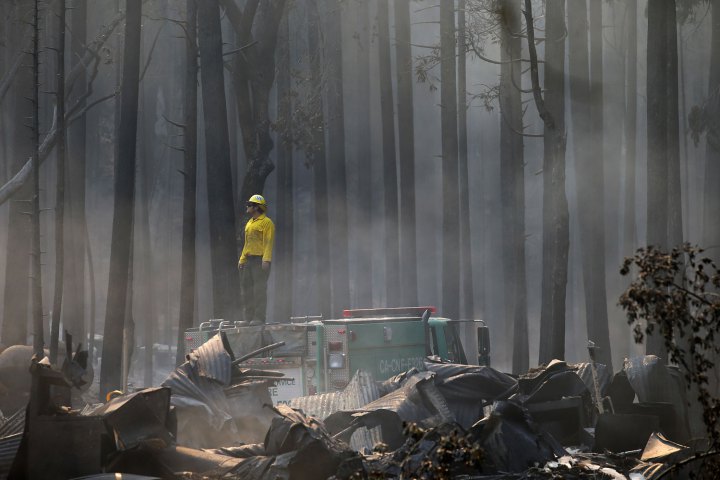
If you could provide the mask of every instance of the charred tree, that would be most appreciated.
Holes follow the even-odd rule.
[[[67,125],[67,147],[65,205],[65,258],[63,298],[63,325],[78,340],[85,338],[85,299],[87,283],[85,277],[86,256],[85,229],[86,219],[85,210],[86,188],[86,115],[83,113],[74,119],[72,125]],[[87,10],[87,1],[74,0],[70,9],[70,39],[69,46],[71,55],[68,62],[73,72],[77,68],[86,52]],[[78,71],[77,79],[67,94],[69,105],[78,105],[83,111],[87,103],[83,100],[86,89],[91,88],[88,84],[88,77],[84,68]]]
[[[344,107],[342,19],[343,3],[332,0],[325,0],[326,7],[325,11],[324,38],[325,42],[323,50],[327,108],[327,151],[329,160],[327,168],[329,182],[328,191],[330,200],[329,213],[333,220],[330,225],[330,233],[333,240],[331,247],[332,315],[339,318],[343,309],[350,307],[350,291],[347,174],[345,147],[346,140],[345,129],[345,114]]]
[[[389,14],[388,2],[380,0],[378,4],[378,46],[380,97],[382,140],[384,196],[384,221],[385,235],[384,239],[386,290],[386,303],[388,307],[400,306],[398,302],[400,297],[400,263],[398,189],[393,88],[392,83]]]
[[[267,176],[273,171],[274,167],[270,154],[274,146],[270,131],[269,108],[270,95],[275,78],[275,52],[279,26],[287,0],[248,0],[241,11],[234,0],[219,0],[236,34],[236,40],[243,51],[235,53],[236,59],[232,67],[232,78],[244,151],[246,158],[246,171],[240,191],[240,198],[244,203],[252,194],[262,194]],[[244,239],[244,222],[240,221],[238,225],[237,247],[240,252]],[[201,41],[201,59],[203,46]]]
[[[627,0],[627,13],[626,17],[627,29],[626,75],[627,77],[625,122],[626,128],[625,135],[626,141],[625,191],[624,231],[625,235],[622,256],[629,256],[634,252],[637,244],[636,207],[635,201],[636,193],[637,123],[637,13],[638,8],[637,0]]]
[[[55,221],[55,279],[50,338],[50,362],[55,365],[57,361],[60,322],[63,298],[64,276],[63,272],[65,252],[64,247],[64,230],[65,186],[66,170],[65,166],[66,154],[65,101],[65,43],[66,7],[65,0],[58,0],[58,28],[56,89],[56,111],[59,134],[59,139],[56,152],[57,159]]]
[[[403,247],[400,253],[401,291],[401,303],[405,305],[418,305],[417,281],[417,263],[415,177],[414,120],[413,87],[413,77],[414,73],[411,46],[410,0],[394,0],[395,21],[398,109],[398,140],[400,187],[400,243]]]
[[[236,297],[239,290],[239,282],[236,264],[237,251],[234,236],[236,231],[229,144],[227,113],[225,93],[224,68],[219,0],[209,0],[197,3],[198,21],[198,40],[200,57],[207,171],[207,181],[210,239],[213,282],[213,314],[215,318],[232,319],[236,318],[237,312]]]
[[[176,359],[177,366],[184,362],[185,355],[185,331],[193,326],[196,297],[195,293],[196,263],[195,243],[196,235],[196,201],[197,133],[197,83],[198,77],[197,50],[197,11],[196,0],[186,0],[186,21],[185,25],[186,39],[186,65],[184,89],[185,101],[184,105],[183,148],[183,210],[182,229],[180,302]]]
[[[310,109],[314,117],[318,118],[317,127],[313,129],[312,145],[314,150],[311,155],[313,174],[313,180],[315,223],[315,234],[317,262],[316,280],[318,300],[318,307],[322,316],[328,317],[331,313],[331,281],[327,262],[330,246],[327,173],[325,143],[325,124],[322,94],[322,61],[320,45],[321,31],[317,0],[308,0],[308,44],[310,68]]]
[[[144,386],[149,387],[153,385],[153,350],[156,326],[155,301],[155,282],[153,272],[153,255],[150,236],[151,180],[152,155],[149,146],[150,141],[146,136],[141,134],[143,149],[145,153],[139,169],[140,178],[138,183],[140,188],[138,212],[139,216],[136,230],[139,254],[141,277],[134,280],[141,284],[139,295],[142,315],[142,324],[143,332],[142,343],[144,347],[143,367],[144,377]],[[130,295],[134,295],[132,287]],[[128,308],[132,308],[131,301]],[[134,318],[130,314],[129,318]]]
[[[543,191],[543,232],[541,314],[539,363],[547,363],[554,358],[563,359],[565,338],[565,309],[569,240],[569,220],[567,198],[565,192],[565,150],[566,146],[564,113],[565,107],[564,97],[565,91],[564,69],[565,49],[565,0],[548,0],[546,6],[546,26],[544,86],[545,97],[540,87],[531,0],[525,0],[525,14],[531,64],[530,69],[533,95],[538,112],[544,124]]]
[[[370,122],[370,69],[369,56],[370,40],[369,1],[354,2],[352,9],[356,16],[354,24],[358,26],[355,35],[355,41],[358,45],[355,55],[355,74],[358,78],[355,90],[352,94],[354,109],[353,115],[349,117],[353,123],[355,153],[359,186],[358,193],[359,197],[356,201],[356,220],[353,224],[354,230],[352,236],[356,238],[356,254],[358,260],[355,264],[355,271],[353,275],[354,299],[356,307],[373,306],[372,275],[372,256],[373,252],[371,202],[367,200],[373,190],[372,179],[372,160]]]
[[[501,116],[500,139],[501,144],[500,161],[503,234],[503,259],[505,283],[505,304],[510,317],[506,322],[507,327],[505,332],[508,344],[512,338],[512,368],[515,373],[526,372],[529,366],[527,311],[527,298],[525,272],[525,243],[524,206],[525,200],[524,169],[523,118],[521,92],[521,66],[519,62],[521,58],[521,16],[519,0],[502,0],[500,13],[501,46],[500,112]]]
[[[647,74],[647,116],[648,120],[647,133],[648,156],[647,165],[647,189],[648,193],[647,206],[647,244],[665,250],[672,247],[675,242],[682,242],[681,200],[679,181],[678,97],[677,56],[677,28],[675,0],[663,0],[648,3]],[[664,358],[665,354],[661,337],[656,334],[647,336],[646,350],[648,354],[655,354]]]
[[[32,55],[33,67],[33,93],[32,100],[33,108],[32,125],[33,145],[32,168],[31,176],[32,180],[31,213],[31,306],[33,329],[33,349],[36,355],[40,358],[44,357],[44,327],[42,293],[40,231],[40,187],[39,180],[40,158],[39,117],[40,113],[39,96],[40,85],[39,80],[39,73],[40,9],[39,0],[35,0],[33,7],[33,51]]]
[[[720,192],[717,187],[720,183],[720,131],[718,122],[716,120],[708,123],[706,150],[706,157],[703,219],[703,245],[710,249],[709,253],[716,261],[720,261],[720,253],[718,248],[720,242]],[[708,118],[720,119],[720,0],[712,0],[711,6],[712,10],[711,22],[712,26],[712,35],[710,51],[710,61],[709,84],[708,89],[710,101],[706,107]]]
[[[453,319],[458,319],[460,314],[459,296],[460,262],[458,171],[458,131],[455,32],[455,9],[454,1],[446,1],[440,3],[440,15],[441,45],[440,49],[441,73],[442,184],[443,226],[442,269],[442,310],[444,316]]]
[[[568,3],[570,89],[571,109],[573,121],[574,153],[576,164],[576,180],[581,258],[586,311],[587,337],[599,347],[598,362],[611,366],[610,344],[608,327],[605,276],[604,224],[602,138],[602,113],[597,111],[600,107],[597,96],[603,94],[595,91],[601,82],[598,78],[590,79],[591,64],[596,68],[588,41],[588,9],[585,1],[576,1]],[[586,141],[591,141],[595,148],[591,148]],[[594,150],[600,150],[601,154],[597,155]],[[592,43],[592,48],[598,48]]]
[[[139,68],[141,25],[141,10],[142,0],[127,0],[125,34],[121,88],[120,113],[120,122],[118,130],[118,156],[115,162],[113,223],[112,230],[109,277],[105,327],[103,334],[102,368],[100,375],[100,397],[104,398],[106,393],[121,386],[122,378],[123,339],[127,306],[131,255],[133,214],[135,199],[135,176],[138,100],[139,94]]]
[[[474,303],[470,219],[469,182],[468,159],[467,116],[468,103],[467,105],[466,68],[466,0],[459,0],[457,9],[458,25],[458,35],[457,42],[459,49],[457,73],[458,105],[458,145],[459,195],[460,253],[461,265],[462,307],[461,311],[464,318],[474,318]]]
[[[275,264],[276,299],[275,306],[276,318],[281,322],[288,321],[292,313],[293,285],[294,206],[293,193],[293,155],[292,132],[292,102],[290,60],[290,34],[288,17],[286,13],[281,23],[279,31],[278,52],[277,97],[276,105],[277,111],[277,118],[286,123],[287,128],[278,135],[277,158],[277,227],[282,233],[277,240],[276,245],[277,253]]]
[[[4,297],[2,331],[2,341],[5,345],[26,344],[28,335],[28,306],[29,302],[30,254],[31,222],[28,213],[32,194],[30,182],[26,182],[10,197],[5,265]],[[9,87],[12,92],[4,105],[8,108],[13,107],[7,127],[12,149],[15,153],[13,160],[8,160],[10,175],[20,170],[33,154],[32,132],[27,122],[33,115],[33,104],[25,99],[32,97],[33,74],[32,69],[27,67],[30,60],[29,55],[21,56],[26,67],[18,68],[14,83]],[[15,5],[13,15],[23,20],[13,25],[9,32],[17,36],[31,35],[28,26],[29,20],[23,12],[30,11],[30,2],[26,1]]]

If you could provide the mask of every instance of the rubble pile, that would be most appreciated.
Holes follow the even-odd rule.
[[[27,408],[8,418],[0,418],[0,478],[38,478],[40,472],[55,472],[56,478],[108,478],[101,475],[117,472],[148,478],[226,479],[415,478],[564,478],[651,479],[661,477],[670,465],[693,457],[683,390],[674,371],[651,356],[628,360],[623,370],[613,376],[604,366],[556,361],[516,378],[488,367],[448,364],[429,357],[422,366],[380,382],[360,369],[342,391],[297,398],[288,405],[272,406],[267,387],[282,376],[276,372],[239,367],[242,360],[276,347],[268,347],[237,358],[222,333],[200,347],[158,387],[121,395],[103,404],[89,405],[80,410],[71,408],[71,389],[83,384],[82,352],[71,353],[65,368],[56,371],[47,361],[33,361],[31,395]]]

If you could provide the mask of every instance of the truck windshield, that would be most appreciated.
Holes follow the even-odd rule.
[[[462,364],[467,364],[467,359],[459,338],[456,326],[452,325],[445,325],[444,331],[447,344],[448,358],[451,362]]]

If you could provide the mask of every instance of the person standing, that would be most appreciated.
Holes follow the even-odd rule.
[[[266,216],[267,204],[263,196],[259,195],[253,195],[246,204],[247,208],[246,212],[251,216],[245,227],[245,243],[238,264],[241,274],[241,285],[243,297],[245,321],[249,322],[250,327],[264,324],[266,320],[267,288],[267,282],[270,271],[274,242],[275,226],[271,219]]]

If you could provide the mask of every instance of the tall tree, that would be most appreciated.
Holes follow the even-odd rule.
[[[711,5],[712,10],[711,23],[712,36],[710,50],[710,66],[708,90],[709,94],[709,101],[706,107],[706,117],[715,120],[708,122],[708,129],[706,147],[706,157],[703,219],[703,244],[716,261],[720,261],[720,204],[720,192],[717,187],[720,183],[720,125],[717,120],[720,116],[720,0],[712,0]]]
[[[292,134],[292,102],[290,60],[290,36],[288,14],[283,17],[279,30],[278,53],[277,99],[276,103],[277,117],[286,123],[287,127],[279,136],[277,151],[277,161],[278,165],[277,176],[277,227],[282,233],[277,240],[275,266],[276,297],[275,306],[276,318],[280,321],[288,321],[292,313],[293,286],[294,214],[293,187],[293,157]]]
[[[637,0],[627,0],[627,34],[626,73],[627,79],[626,116],[625,120],[626,132],[625,196],[624,229],[625,235],[622,256],[628,256],[633,253],[637,245],[636,206],[635,202],[636,194],[636,173],[637,137],[637,13],[638,7]]]
[[[395,19],[398,111],[398,133],[400,188],[400,242],[403,247],[400,254],[401,290],[401,301],[405,306],[418,304],[417,277],[416,209],[415,196],[415,164],[414,131],[413,78],[414,73],[411,46],[410,0],[394,0]]]
[[[354,143],[359,185],[356,212],[355,232],[353,236],[357,238],[357,255],[356,270],[353,276],[354,296],[357,307],[373,306],[372,275],[372,256],[373,252],[371,202],[369,193],[373,191],[372,178],[372,162],[370,116],[370,36],[369,1],[354,2],[355,23],[357,29],[355,34],[357,46],[355,61],[356,88],[352,95],[354,108],[353,121]]]
[[[33,330],[33,350],[41,359],[44,355],[44,328],[42,294],[40,228],[40,186],[39,181],[40,159],[40,139],[39,134],[40,124],[39,119],[40,111],[39,96],[40,82],[39,77],[40,57],[39,45],[40,39],[40,5],[39,0],[35,0],[33,7],[33,46],[32,56],[33,68],[33,94],[32,98],[33,108],[32,124],[33,144],[32,169],[31,176],[32,180],[31,215],[31,298]]]
[[[531,75],[533,95],[537,109],[544,124],[543,191],[543,216],[542,291],[539,363],[546,363],[554,358],[563,359],[565,338],[565,309],[569,240],[569,220],[567,199],[565,191],[565,150],[566,146],[564,113],[565,77],[564,65],[565,57],[565,0],[548,0],[546,6],[546,38],[545,42],[544,99],[540,87],[531,0],[525,0],[525,14],[531,65]]]
[[[239,287],[236,259],[234,197],[232,191],[232,177],[231,173],[222,45],[222,33],[220,21],[220,10],[218,0],[209,0],[197,3],[198,19],[198,34],[201,71],[205,140],[211,257],[213,281],[213,314],[215,318],[234,319],[237,314],[236,298]]]
[[[106,315],[103,336],[102,367],[100,377],[100,397],[104,398],[106,393],[121,386],[122,378],[123,339],[127,306],[131,256],[133,214],[135,199],[135,176],[138,102],[139,94],[139,62],[140,52],[142,0],[127,0],[125,33],[124,38],[120,109],[120,121],[118,131],[118,155],[114,167],[114,192],[112,232]]]
[[[600,273],[605,271],[603,182],[602,133],[602,113],[598,112],[597,96],[603,93],[595,91],[601,88],[601,79],[590,77],[592,55],[588,41],[588,4],[583,0],[568,3],[570,89],[571,107],[573,122],[574,154],[576,165],[576,182],[582,269],[586,311],[587,337],[599,347],[598,361],[611,367],[610,343],[608,326],[605,275]],[[589,148],[588,140],[597,148]],[[595,150],[600,150],[600,155],[596,154]],[[593,44],[592,48],[600,48]]]
[[[524,206],[525,200],[524,171],[523,118],[521,92],[521,68],[519,62],[521,58],[521,19],[520,4],[518,0],[503,0],[499,11],[501,52],[500,109],[500,142],[501,146],[500,159],[503,234],[503,258],[505,285],[505,303],[508,313],[513,316],[506,321],[506,337],[513,342],[512,368],[515,373],[527,371],[529,364],[526,279],[525,274],[525,237]]]
[[[380,99],[382,131],[383,178],[384,184],[384,221],[385,235],[384,239],[385,261],[386,291],[386,306],[399,306],[398,302],[400,298],[400,265],[398,188],[395,131],[393,88],[392,83],[389,14],[388,1],[381,0],[377,2],[378,8],[378,47],[379,69]]]
[[[30,200],[32,194],[30,182],[27,182],[11,196],[7,228],[8,235],[5,264],[4,299],[3,309],[2,340],[5,345],[25,344],[27,339],[30,262],[30,243],[27,239],[31,238],[30,218],[27,214]],[[32,96],[33,73],[31,68],[18,68],[15,80],[10,87],[14,93],[6,99],[6,107],[14,106],[8,128],[12,140],[11,149],[15,154],[14,159],[9,162],[10,172],[20,171],[28,158],[32,156],[32,132],[26,120],[33,117],[32,103],[25,100]],[[26,12],[30,11],[30,1],[25,1],[14,5],[13,18],[20,20],[12,24],[11,32],[17,38],[27,35],[31,37],[28,26],[29,22]],[[26,66],[30,59],[18,51],[18,57]]]
[[[318,119],[316,126],[313,130],[312,146],[313,145],[312,159],[314,199],[316,252],[317,258],[316,284],[320,314],[327,317],[331,315],[331,284],[330,273],[327,262],[330,246],[327,173],[325,143],[325,129],[324,108],[322,96],[322,75],[321,28],[317,0],[308,0],[307,14],[308,18],[308,49],[310,53],[310,108],[312,115]]]
[[[274,146],[270,132],[271,123],[269,117],[270,95],[275,79],[275,52],[279,27],[287,0],[248,0],[241,10],[234,0],[219,0],[236,34],[236,40],[242,49],[242,54],[235,52],[237,60],[232,69],[232,79],[238,111],[238,115],[246,161],[246,170],[240,190],[240,198],[244,201],[254,194],[262,193],[267,176],[273,171],[274,167],[270,154]],[[241,249],[244,238],[242,228],[245,222],[238,222],[238,249]],[[201,41],[201,60],[203,46]]]
[[[441,72],[441,119],[442,161],[443,234],[442,257],[442,307],[443,315],[449,318],[458,319],[460,314],[459,295],[460,263],[458,172],[458,131],[455,32],[455,8],[454,1],[440,3],[440,14],[441,46],[440,50]]]
[[[459,0],[457,9],[458,25],[458,37],[457,42],[459,49],[457,73],[458,103],[458,157],[459,179],[459,212],[462,300],[462,315],[466,318],[474,318],[474,295],[472,263],[469,186],[468,155],[467,122],[467,113],[468,107],[467,103],[466,40],[466,0]]]
[[[324,45],[323,47],[327,106],[327,150],[329,161],[327,165],[328,177],[329,210],[332,221],[330,225],[331,236],[334,240],[331,247],[332,316],[340,316],[343,308],[348,308],[350,303],[349,243],[347,179],[345,145],[346,144],[343,75],[343,47],[342,16],[345,3],[334,0],[325,0]]]
[[[676,240],[675,235],[670,236],[672,226],[676,225],[677,217],[673,213],[677,207],[673,202],[680,202],[679,192],[675,192],[670,178],[679,172],[675,170],[680,162],[674,157],[679,156],[678,127],[677,56],[676,30],[677,32],[675,4],[675,0],[664,0],[648,3],[647,72],[647,116],[648,120],[647,133],[648,156],[647,163],[647,243],[663,249],[671,248],[671,242]],[[648,354],[654,354],[664,357],[661,335],[655,334],[647,337],[646,350]]]
[[[86,115],[83,113],[73,119],[72,125],[67,125],[67,147],[65,203],[65,258],[62,319],[65,327],[77,340],[85,339],[85,297],[86,291],[85,266],[86,246],[85,242],[86,156]],[[71,55],[68,62],[73,73],[86,53],[87,9],[87,1],[74,0],[70,9],[70,39],[69,46]],[[86,89],[92,88],[88,83],[88,76],[84,68],[78,70],[77,80],[71,85],[71,91],[67,91],[68,103],[74,105],[79,102],[78,106],[84,110],[86,103],[84,99]]]
[[[181,285],[176,362],[177,366],[185,360],[185,331],[193,326],[196,297],[195,293],[196,265],[196,213],[197,121],[197,83],[198,77],[197,50],[197,11],[196,0],[186,0],[186,19],[185,26],[186,42],[184,96],[185,94],[183,136],[183,207],[181,261]]]
[[[58,5],[58,34],[57,57],[56,92],[56,112],[60,139],[57,148],[56,197],[55,214],[55,279],[50,339],[50,360],[54,365],[57,360],[60,319],[62,308],[64,280],[63,270],[65,253],[64,246],[65,181],[66,175],[65,161],[66,157],[65,102],[65,43],[66,7],[65,0],[59,0]]]

